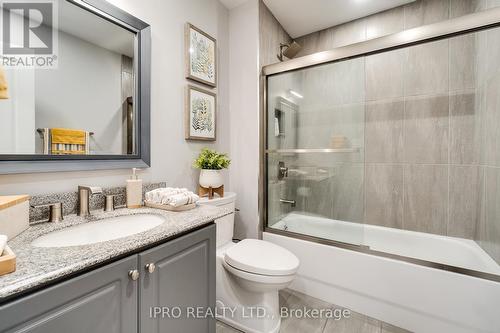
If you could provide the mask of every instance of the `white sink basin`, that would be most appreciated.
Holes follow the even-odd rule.
[[[38,238],[31,243],[36,247],[59,247],[83,245],[92,244],[116,239],[129,236],[151,229],[160,225],[166,221],[162,216],[147,214],[136,214],[105,219],[94,223],[87,223],[78,225],[49,233]]]

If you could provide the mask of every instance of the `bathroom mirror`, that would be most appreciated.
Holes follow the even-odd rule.
[[[52,7],[22,8],[2,7],[2,18],[10,20],[10,40],[4,41],[3,58],[9,57],[19,59],[17,63],[3,61],[3,74],[7,87],[7,94],[0,101],[0,174],[13,173],[139,167],[149,167],[150,117],[149,105],[150,69],[150,29],[149,25],[102,0],[66,0],[50,2]],[[37,64],[22,63],[31,56]],[[16,44],[13,53],[4,46]],[[27,42],[24,38],[23,31],[29,31]],[[30,27],[22,27],[27,20]],[[49,50],[39,47],[48,45]]]

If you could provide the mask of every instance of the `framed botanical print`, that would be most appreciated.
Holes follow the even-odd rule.
[[[194,80],[213,87],[216,87],[217,72],[216,39],[210,36],[201,30],[192,25],[187,22],[185,31],[186,63],[186,78]]]
[[[188,140],[193,140],[216,141],[216,121],[217,105],[216,94],[189,84],[187,88],[185,114],[186,129],[185,138]]]

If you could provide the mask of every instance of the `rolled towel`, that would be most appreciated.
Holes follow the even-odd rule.
[[[177,194],[171,197],[169,203],[167,204],[173,207],[177,207],[197,202],[200,198],[195,194],[191,192],[185,192],[183,193]]]
[[[156,204],[169,205],[173,207],[178,207],[184,205],[195,203],[199,200],[199,196],[190,191],[185,188],[176,188],[169,187],[165,188],[160,188],[150,191],[145,194],[145,198],[147,202],[155,203]]]
[[[176,194],[187,192],[188,190],[184,188],[174,188],[168,187],[166,188],[160,188],[150,191],[145,194],[145,198],[148,202],[160,204],[164,204],[168,203],[170,197]]]
[[[7,236],[5,235],[0,235],[0,256],[1,256],[6,245],[7,241]]]
[[[164,194],[161,198],[161,204],[167,205],[171,203],[174,197],[177,197],[182,195],[186,195],[189,193],[193,193],[186,190],[188,189],[181,189],[181,191],[172,191]]]

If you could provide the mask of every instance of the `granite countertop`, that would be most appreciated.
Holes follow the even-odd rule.
[[[149,208],[129,209],[118,209],[113,212],[94,212],[91,216],[84,218],[73,215],[66,216],[63,222],[55,223],[44,223],[30,226],[27,230],[8,242],[9,247],[13,250],[17,257],[17,266],[15,272],[0,277],[0,302],[11,297],[68,275],[82,271],[88,268],[111,260],[116,257],[127,254],[182,233],[208,224],[214,220],[231,213],[229,210],[212,206],[198,206],[194,209],[182,212],[173,212]],[[33,247],[31,244],[36,238],[53,231],[84,223],[98,223],[105,218],[136,214],[154,214],[163,216],[167,221],[152,229],[130,236],[108,241],[86,245],[54,248]]]

